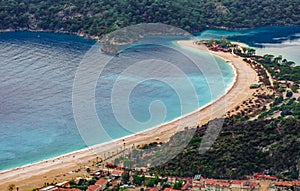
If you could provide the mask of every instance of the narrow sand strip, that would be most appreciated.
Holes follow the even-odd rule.
[[[62,156],[21,167],[2,172],[0,172],[0,190],[6,190],[8,185],[12,183],[19,187],[22,190],[27,190],[31,188],[42,186],[46,182],[69,180],[72,178],[84,175],[87,173],[82,170],[78,173],[69,173],[70,171],[78,169],[84,169],[84,166],[90,162],[88,161],[95,161],[97,156],[101,158],[105,155],[108,156],[121,150],[125,143],[125,147],[131,147],[156,141],[162,142],[166,141],[175,133],[179,130],[185,127],[195,127],[195,126],[207,123],[211,119],[224,116],[225,113],[232,110],[246,99],[250,98],[255,90],[249,88],[250,84],[257,83],[258,78],[256,72],[246,63],[239,57],[234,56],[230,53],[218,52],[211,52],[211,53],[224,59],[225,60],[230,60],[236,72],[237,76],[236,80],[232,87],[227,94],[223,96],[211,104],[179,119],[174,120],[170,122],[140,133],[107,143],[94,146],[90,148],[67,154]],[[180,45],[202,50],[205,48],[194,44],[193,41],[177,41]],[[100,155],[96,155],[95,153],[101,153]]]

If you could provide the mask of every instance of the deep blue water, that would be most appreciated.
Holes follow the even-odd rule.
[[[234,78],[232,68],[223,61],[208,54],[197,52],[182,48],[170,42],[180,37],[163,37],[149,38],[142,43],[138,43],[122,52],[118,57],[112,57],[97,80],[94,96],[96,113],[109,139],[105,139],[100,135],[95,135],[92,130],[89,134],[93,140],[86,140],[82,133],[95,124],[92,120],[82,118],[81,121],[87,120],[85,124],[79,128],[74,118],[72,98],[85,93],[87,85],[82,83],[82,92],[74,93],[74,80],[87,55],[95,45],[95,41],[70,35],[47,33],[16,32],[12,33],[0,33],[0,144],[0,171],[38,161],[83,148],[93,144],[122,137],[154,126],[173,119],[196,109],[206,104],[224,93]],[[93,72],[97,73],[96,68],[101,65],[105,55],[96,52],[93,58],[95,71],[78,79],[89,83]],[[128,114],[123,108],[129,108],[131,114],[135,120],[132,124],[122,124],[120,120]],[[147,63],[137,68],[138,73],[126,73],[126,69],[136,66],[135,63]],[[89,100],[88,96],[82,103],[83,115],[89,116],[89,110],[84,108]],[[208,84],[208,80],[217,79],[216,72],[222,75],[219,81],[223,86],[217,83]],[[128,99],[123,95],[130,83],[135,84],[134,88],[130,90]],[[199,64],[198,68],[191,60],[191,55],[187,55],[188,51],[193,55]],[[191,95],[190,84],[196,93],[196,103]],[[126,83],[120,86],[124,90],[114,89],[117,83]],[[151,72],[153,77],[148,79],[143,78]],[[175,74],[177,69],[185,75]],[[167,67],[166,63],[172,63],[172,68]],[[121,106],[121,108],[113,108],[113,103],[115,107]],[[83,68],[87,71],[92,68]]]
[[[263,27],[254,29],[246,30],[233,30],[229,31],[225,30],[208,30],[195,34],[201,39],[220,39],[225,35],[227,39],[244,43],[256,49],[257,54],[263,55],[269,53],[267,54],[281,55],[285,58],[292,61],[296,62],[297,65],[300,65],[300,56],[299,52],[300,48],[300,26],[274,26],[270,27]]]
[[[21,32],[19,33],[8,33],[0,34],[0,74],[1,78],[0,87],[0,118],[1,122],[0,127],[0,170],[28,163],[71,151],[75,148],[83,148],[84,145],[79,135],[72,117],[71,112],[72,81],[77,67],[85,52],[91,47],[94,42],[70,35],[60,35],[48,33],[39,33]]]

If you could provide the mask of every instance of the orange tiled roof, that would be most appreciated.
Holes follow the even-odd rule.
[[[107,180],[102,178],[101,178],[94,184],[97,185],[103,185],[107,183]]]
[[[258,174],[254,174],[254,178],[259,179],[266,179],[273,180],[277,180],[277,177],[275,176],[266,175],[261,173],[256,173]]]
[[[100,188],[98,187],[100,186],[95,185],[90,185],[89,187],[88,185],[87,191],[95,191]]]
[[[165,188],[164,191],[179,191],[181,190],[177,190],[170,188]]]
[[[292,186],[290,183],[286,182],[275,182],[274,184],[275,186],[288,187]]]
[[[120,176],[122,175],[124,171],[118,170],[114,170],[110,173],[113,174]]]
[[[294,185],[299,186],[300,186],[300,181],[293,181],[289,182],[275,182],[274,185],[277,186],[286,187],[290,187]]]
[[[229,182],[221,181],[214,179],[203,179],[206,185],[212,185],[226,187],[230,187],[230,183]]]
[[[240,185],[241,185],[243,181],[241,180],[233,180],[232,179],[231,184]]]
[[[300,186],[300,181],[293,181],[292,184],[298,186]]]

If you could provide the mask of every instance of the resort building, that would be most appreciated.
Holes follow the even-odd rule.
[[[49,186],[45,187],[39,189],[39,191],[54,191],[58,188],[52,185]]]
[[[119,170],[113,170],[111,173],[112,176],[115,177],[121,177],[124,172],[125,171]]]
[[[96,185],[90,185],[89,187],[88,185],[87,191],[100,191],[100,187]]]
[[[101,178],[94,184],[99,187],[99,190],[104,190],[107,186],[108,180]]]

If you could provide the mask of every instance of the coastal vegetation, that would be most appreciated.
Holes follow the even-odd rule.
[[[0,0],[0,29],[5,30],[45,30],[61,32],[65,32],[98,36],[115,30],[124,27],[141,23],[162,23],[172,25],[191,32],[197,32],[207,28],[250,28],[262,26],[277,25],[300,25],[300,8],[298,0],[288,0],[284,1],[278,0],[255,0],[247,1],[225,0],[217,0],[213,1],[201,0],[190,1],[186,0],[166,0],[162,1],[152,0],[144,0],[140,1],[134,0],[116,0],[112,1],[106,0],[68,0],[62,1],[40,0]]]
[[[237,122],[235,118],[226,118],[223,128],[218,138],[211,148],[204,154],[199,154],[199,146],[207,128],[207,125],[197,129],[197,132],[188,146],[177,156],[169,162],[158,167],[153,168],[151,172],[158,172],[158,174],[185,177],[189,177],[199,173],[206,177],[226,179],[240,179],[247,175],[251,175],[255,172],[266,172],[277,175],[280,177],[290,179],[298,179],[299,172],[298,172],[300,152],[299,151],[300,146],[299,135],[300,120],[298,115],[297,119],[293,117],[285,118],[281,118],[270,120],[262,120]],[[180,138],[182,138],[181,134],[176,134],[168,144],[174,144]],[[162,150],[158,150],[162,155],[172,151]],[[155,161],[155,156],[148,161]]]
[[[97,180],[94,176],[91,180],[81,179],[80,179],[77,183],[73,180],[70,181],[70,187],[75,188],[82,190],[86,190],[88,187],[89,186],[95,184]]]
[[[270,119],[259,119],[251,121],[245,120],[240,121],[240,116],[234,116],[225,119],[221,132],[211,148],[203,154],[199,154],[199,147],[207,130],[208,124],[197,128],[197,130],[188,146],[175,157],[166,163],[150,169],[151,173],[163,176],[188,177],[192,177],[196,174],[200,174],[206,177],[224,179],[241,179],[256,172],[263,172],[277,176],[283,179],[298,179],[299,174],[300,154],[299,150],[300,146],[299,138],[300,118],[300,114],[294,114],[293,116]],[[178,147],[187,136],[187,131],[176,133],[165,145],[160,145],[151,149],[150,152],[145,150],[149,155],[148,157],[143,150],[132,156],[136,163],[142,166],[148,164],[154,164],[172,152],[176,153]]]
[[[299,116],[300,108],[299,100],[299,96],[298,92],[300,83],[300,66],[296,66],[295,62],[286,60],[282,55],[275,56],[268,54],[261,56],[255,54],[255,50],[250,48],[245,48],[241,50],[237,48],[234,49],[234,53],[245,58],[249,58],[245,60],[247,62],[257,66],[260,65],[267,70],[270,76],[268,76],[266,71],[261,79],[262,84],[266,84],[274,90],[276,94],[276,97],[270,105],[268,111],[265,107],[263,112],[257,118],[262,118],[276,116],[275,113],[279,114],[281,117],[292,116]],[[271,85],[269,79],[271,77],[273,82],[273,86],[269,86]]]
[[[288,61],[280,56],[265,55],[263,56],[256,55],[254,49],[242,47],[233,44],[225,39],[220,40],[215,40],[196,42],[196,44],[204,44],[211,50],[218,51],[231,52],[244,58],[245,64],[249,64],[258,74],[260,84],[256,86],[257,90],[253,95],[253,99],[247,100],[234,111],[228,113],[219,136],[212,146],[203,154],[199,154],[199,147],[208,128],[208,124],[198,127],[195,134],[191,134],[188,129],[182,132],[175,134],[166,144],[158,143],[154,143],[140,147],[132,153],[131,158],[132,162],[137,165],[144,166],[148,164],[158,164],[159,160],[166,159],[168,153],[177,152],[180,145],[184,143],[185,139],[192,138],[187,147],[174,158],[165,160],[169,162],[149,169],[151,173],[163,176],[192,177],[196,174],[200,174],[205,177],[225,179],[241,179],[250,174],[261,172],[278,176],[283,179],[298,179],[299,175],[300,163],[299,159],[300,155],[300,136],[299,132],[300,128],[300,100],[298,92],[299,86],[299,80],[297,72],[300,69],[292,61]],[[123,159],[116,159],[115,163],[120,163]],[[212,121],[218,123],[219,118]],[[214,141],[209,139],[205,141]],[[268,90],[269,94],[265,94]]]

